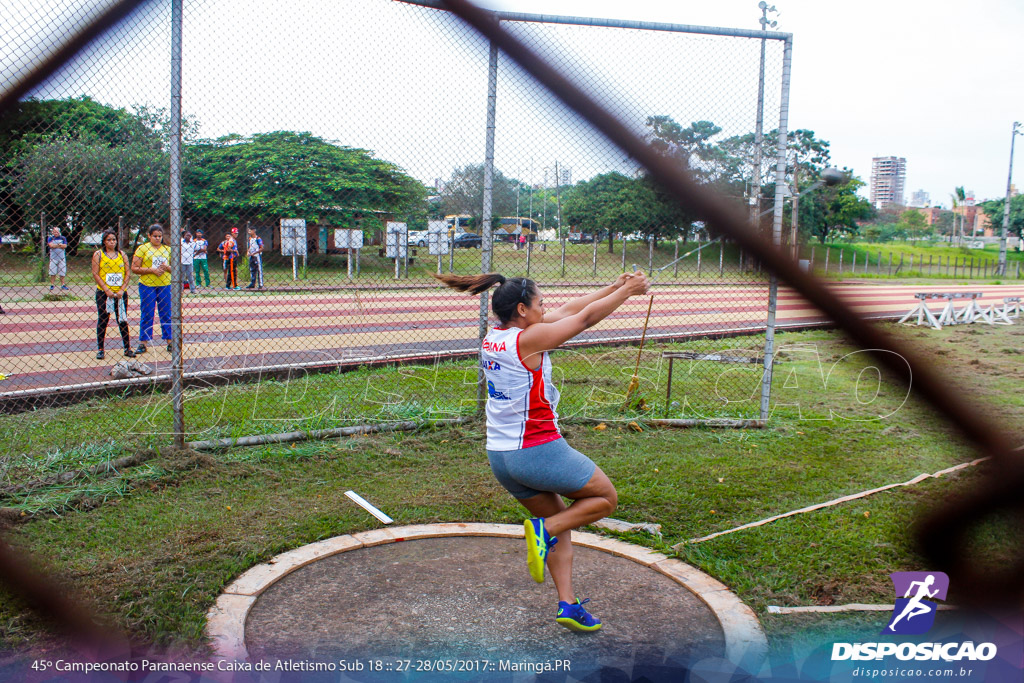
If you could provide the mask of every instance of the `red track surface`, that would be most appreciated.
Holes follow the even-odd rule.
[[[434,288],[358,292],[290,293],[214,292],[204,296],[186,296],[183,304],[185,372],[279,366],[298,363],[333,364],[372,360],[387,356],[406,357],[475,349],[478,330],[478,299]],[[116,326],[107,328],[105,360],[95,360],[95,311],[90,291],[75,292],[82,301],[6,303],[7,316],[0,317],[0,373],[8,376],[0,383],[1,395],[10,398],[11,392],[73,386],[109,380],[108,369],[122,357]],[[763,329],[767,304],[767,287],[755,284],[657,287],[647,335],[655,337],[697,335],[726,330]],[[1001,303],[1004,296],[1024,296],[1024,285],[950,286],[886,286],[841,283],[832,287],[843,300],[867,317],[902,316],[917,304],[915,292],[983,291],[982,305]],[[583,340],[638,338],[646,311],[646,297],[638,297],[584,335]],[[779,294],[777,321],[779,327],[828,322],[793,291],[782,287]],[[155,367],[157,374],[169,370],[170,355],[159,341],[159,326],[154,330],[157,340],[142,359]],[[553,308],[574,295],[574,289],[546,289],[547,307]],[[129,309],[133,347],[138,341],[138,301],[132,298]],[[934,299],[928,306],[938,314],[945,302]]]

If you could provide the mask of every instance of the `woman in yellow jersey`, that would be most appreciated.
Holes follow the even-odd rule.
[[[127,256],[119,249],[116,234],[108,230],[102,234],[101,249],[96,251],[92,258],[92,274],[97,287],[95,298],[98,318],[96,330],[97,338],[97,359],[103,359],[105,333],[112,312],[119,328],[125,357],[135,357],[130,345],[129,332],[126,312],[127,308],[127,288],[130,278],[129,266]]]
[[[147,350],[146,342],[152,341],[154,306],[159,312],[162,341],[166,342],[167,350],[171,351],[172,330],[171,325],[171,251],[169,246],[162,243],[163,231],[160,223],[149,226],[149,241],[138,247],[133,258],[131,271],[140,276],[139,294],[140,298],[140,342],[135,352],[139,355]]]

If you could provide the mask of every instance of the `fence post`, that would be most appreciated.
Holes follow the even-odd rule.
[[[914,262],[914,255],[910,253],[908,270],[907,272],[908,274],[912,271]]]
[[[720,255],[719,262],[720,278],[724,276],[724,240],[720,239],[719,243],[720,245]]]
[[[975,277],[974,268],[974,260],[973,256],[970,260],[969,271],[969,279],[973,279]]]
[[[483,202],[483,230],[481,250],[481,273],[491,272],[491,260],[493,247],[492,234],[492,199],[494,159],[498,52],[497,44],[491,41],[487,77],[487,102]],[[489,291],[485,290],[480,294],[478,338],[482,342],[487,332],[487,323]],[[487,396],[486,379],[482,368],[478,364],[477,403],[477,412],[482,415],[486,406]]]
[[[592,258],[593,264],[593,276],[597,276],[597,260],[598,244],[598,240],[597,231],[593,235],[593,254]]]
[[[888,266],[888,276],[890,277],[892,276],[892,272],[893,256],[892,252],[890,251]]]
[[[878,256],[876,270],[876,274],[880,275],[881,274],[882,262],[882,254],[881,249],[878,253]]]
[[[529,235],[527,237],[526,247],[527,251],[526,274],[526,278],[529,278],[531,269],[532,253],[532,247],[533,241],[529,239]]]
[[[561,271],[561,276],[564,280],[565,274],[566,248],[566,238],[564,234],[560,234],[561,253],[560,257]],[[561,225],[559,228],[559,232],[562,233]]]
[[[904,255],[905,254],[901,253],[901,257],[896,271],[897,275],[901,273],[903,268],[904,259]]]
[[[840,252],[838,266],[838,273],[839,277],[842,277],[842,272],[844,257],[844,249],[841,249]]]
[[[696,244],[698,249],[697,254],[697,277],[699,281],[701,273],[701,266],[702,262],[701,259],[702,253],[700,249],[700,241],[698,236]],[[677,279],[678,273],[678,260],[675,265],[675,275]],[[677,251],[678,253],[678,246]]]
[[[856,258],[857,254],[855,250],[852,255],[851,275],[855,275],[856,273]]]
[[[930,254],[929,257],[928,274],[930,277],[933,273],[932,265],[933,259],[933,255]]]
[[[127,246],[124,236],[123,215],[118,217],[118,225],[117,232],[118,248],[122,250],[126,250]]]
[[[1015,276],[1018,280],[1020,277],[1020,260],[1016,261],[1016,276]]]
[[[812,244],[810,257],[809,262],[809,267],[811,272],[813,272],[815,264],[815,251],[816,247]]]
[[[626,272],[626,234],[624,231],[622,234],[622,272]]]
[[[651,272],[653,268],[653,260],[654,240],[654,236],[650,235],[648,240],[649,244],[648,267],[648,272]]]
[[[830,262],[830,247],[826,247],[826,256],[824,270],[824,275],[828,275],[829,266]]]
[[[172,366],[171,371],[174,448],[183,449],[185,432],[183,401],[182,325],[181,239],[181,149],[182,47],[182,10],[183,0],[171,0],[171,94],[169,156],[170,202],[171,293],[172,352],[171,357]]]
[[[47,232],[46,215],[45,211],[40,213],[40,260],[38,276],[38,282],[45,283],[48,272],[48,268],[47,240],[46,236]]]

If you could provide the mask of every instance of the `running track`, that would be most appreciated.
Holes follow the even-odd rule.
[[[330,365],[356,363],[475,350],[478,331],[479,299],[435,288],[414,289],[291,293],[216,292],[202,296],[186,296],[183,303],[185,373],[302,364]],[[27,390],[42,390],[108,381],[110,367],[122,357],[116,325],[107,328],[105,361],[95,360],[95,309],[90,292],[75,292],[83,301],[5,303],[6,316],[0,316],[0,373],[8,377],[0,383],[0,399],[11,399]],[[767,304],[767,287],[758,283],[737,285],[657,287],[647,335],[655,337],[695,335],[726,330],[763,329]],[[842,282],[831,287],[849,305],[866,317],[901,316],[915,306],[914,292],[984,291],[980,304],[1001,303],[1004,296],[1024,296],[1024,285],[950,286],[884,286]],[[638,338],[646,315],[647,297],[636,297],[581,338],[586,341]],[[779,327],[827,322],[824,316],[789,288],[780,287],[777,320]],[[170,355],[158,340],[142,358],[159,375],[170,369]],[[550,309],[586,290],[545,289],[546,306]],[[128,307],[133,348],[138,342],[138,302],[133,293]],[[938,314],[945,302],[935,299],[928,306]]]

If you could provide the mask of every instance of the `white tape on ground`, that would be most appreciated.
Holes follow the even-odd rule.
[[[912,485],[929,478],[935,478],[973,466],[990,459],[985,457],[967,463],[963,463],[931,474],[921,474],[905,482],[891,484],[873,489],[845,496],[826,502],[817,504],[736,527],[731,529],[718,532],[702,537],[689,540],[673,546],[673,549],[679,549],[688,544],[695,544],[738,531],[763,525],[784,518],[836,505],[861,498],[893,488]]]

